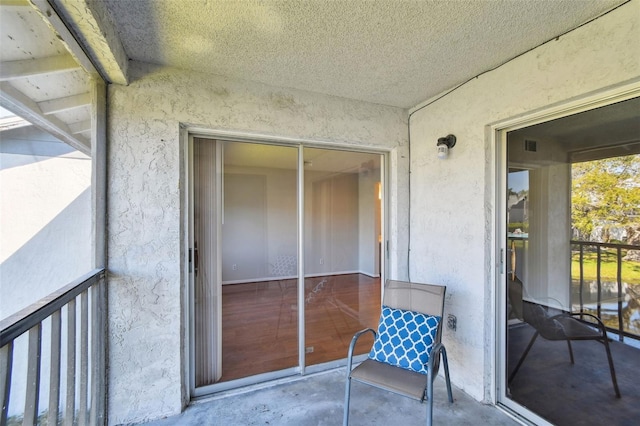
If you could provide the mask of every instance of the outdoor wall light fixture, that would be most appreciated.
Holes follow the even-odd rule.
[[[439,138],[437,142],[437,154],[439,159],[446,159],[448,155],[448,151],[455,146],[456,142],[456,137],[452,134],[447,135],[449,136]]]

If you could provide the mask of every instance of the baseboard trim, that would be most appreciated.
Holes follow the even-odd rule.
[[[241,284],[261,282],[275,281],[282,280],[295,279],[298,277],[295,275],[288,276],[261,277],[248,279],[223,281],[221,285]],[[305,274],[305,278],[311,278],[326,277],[342,275],[357,274],[361,274],[367,276],[371,278],[378,278],[381,276],[378,274],[370,274],[372,273],[356,270],[350,271],[339,271],[328,273]]]

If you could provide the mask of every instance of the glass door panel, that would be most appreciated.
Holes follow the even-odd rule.
[[[554,424],[632,424],[640,413],[632,398],[640,388],[636,382],[624,379],[637,373],[640,357],[640,328],[633,319],[640,310],[640,262],[631,253],[640,247],[629,230],[639,229],[637,196],[640,185],[640,144],[626,142],[637,139],[638,132],[620,135],[595,130],[620,128],[620,124],[631,117],[638,122],[639,98],[524,128],[507,133],[507,218],[506,331],[504,376],[507,402],[518,409],[524,407],[535,415]],[[633,132],[632,128],[624,126],[625,131]]]
[[[222,238],[222,381],[224,381],[298,366],[297,261],[297,178],[298,148],[248,143],[224,142],[224,184]]]
[[[198,255],[194,297],[196,387],[227,381],[298,366],[298,308],[297,249],[298,245],[297,218],[297,180],[298,148],[259,144],[205,140],[196,144],[194,151],[195,188],[194,225]],[[215,167],[215,152],[220,158]]]
[[[313,365],[345,358],[349,344],[354,333],[366,327],[376,328],[380,310],[381,242],[381,213],[382,199],[381,172],[382,156],[377,154],[358,153],[326,149],[304,148],[304,235],[305,274],[304,287],[305,331],[305,365]],[[358,344],[357,353],[364,353],[370,349],[373,340],[368,337]]]

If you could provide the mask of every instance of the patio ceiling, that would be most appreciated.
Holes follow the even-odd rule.
[[[0,106],[34,125],[39,127],[86,154],[91,154],[91,88],[90,75],[86,70],[92,68],[91,64],[73,54],[73,47],[63,40],[71,40],[61,24],[62,34],[54,29],[52,17],[43,18],[47,9],[41,9],[24,0],[1,0],[0,5],[0,38],[2,45],[0,52]],[[4,119],[8,124],[2,129],[16,126],[10,117]],[[46,8],[46,1],[34,1]]]
[[[626,0],[537,0],[403,1],[385,0],[363,1],[314,1],[286,0],[265,2],[206,0],[105,0],[100,10],[94,10],[93,15],[110,16],[111,28],[117,35],[119,49],[130,59],[233,78],[304,90],[404,108],[411,108],[573,29],[622,4]],[[623,155],[638,151],[637,102],[605,109],[610,113],[600,111],[526,130],[528,138],[561,139],[568,145],[578,145],[580,150],[613,146],[608,155]],[[73,0],[55,0],[73,21],[81,23],[83,14],[68,5]],[[594,154],[574,154],[582,158],[604,154],[600,150]],[[319,157],[313,167],[322,168]]]
[[[246,80],[404,108],[411,108],[576,27],[622,4],[626,0],[488,1],[335,1],[327,2],[285,0],[268,2],[205,0],[0,0],[0,35],[2,42],[0,57],[0,105],[84,152],[90,153],[91,125],[91,78],[99,74],[110,83],[128,84],[128,60],[135,60]]]
[[[282,0],[278,1],[166,0],[106,0],[102,2],[71,0],[54,0],[86,39],[92,39],[88,33],[96,28],[87,24],[87,10],[105,24],[99,28],[111,45],[117,45],[129,59],[218,75],[404,108],[410,108],[567,32],[621,4],[627,0],[580,0],[531,1],[497,0],[440,1],[350,0],[322,1]],[[115,36],[109,36],[108,29],[115,31]]]
[[[109,15],[126,56],[135,60],[297,89],[405,108],[411,108],[574,28],[625,2],[621,0],[597,0],[517,1],[513,0],[431,1],[296,1],[290,0],[265,2],[200,0],[105,0],[106,10],[98,11],[98,15]],[[556,124],[571,125],[561,133],[560,129],[540,126],[528,130],[529,137],[542,138],[552,137],[579,140],[581,149],[585,148],[585,138],[590,138],[589,147],[616,145],[616,152],[628,153],[630,141],[637,150],[637,110],[628,103],[626,109],[619,108],[607,115],[597,112]],[[62,4],[70,0],[56,0]]]

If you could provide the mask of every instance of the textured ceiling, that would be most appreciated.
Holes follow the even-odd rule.
[[[620,4],[626,0],[567,0],[375,1],[354,0],[315,1],[127,0],[105,0],[125,50],[130,59],[305,90],[388,105],[408,108],[457,85],[577,26]]]

